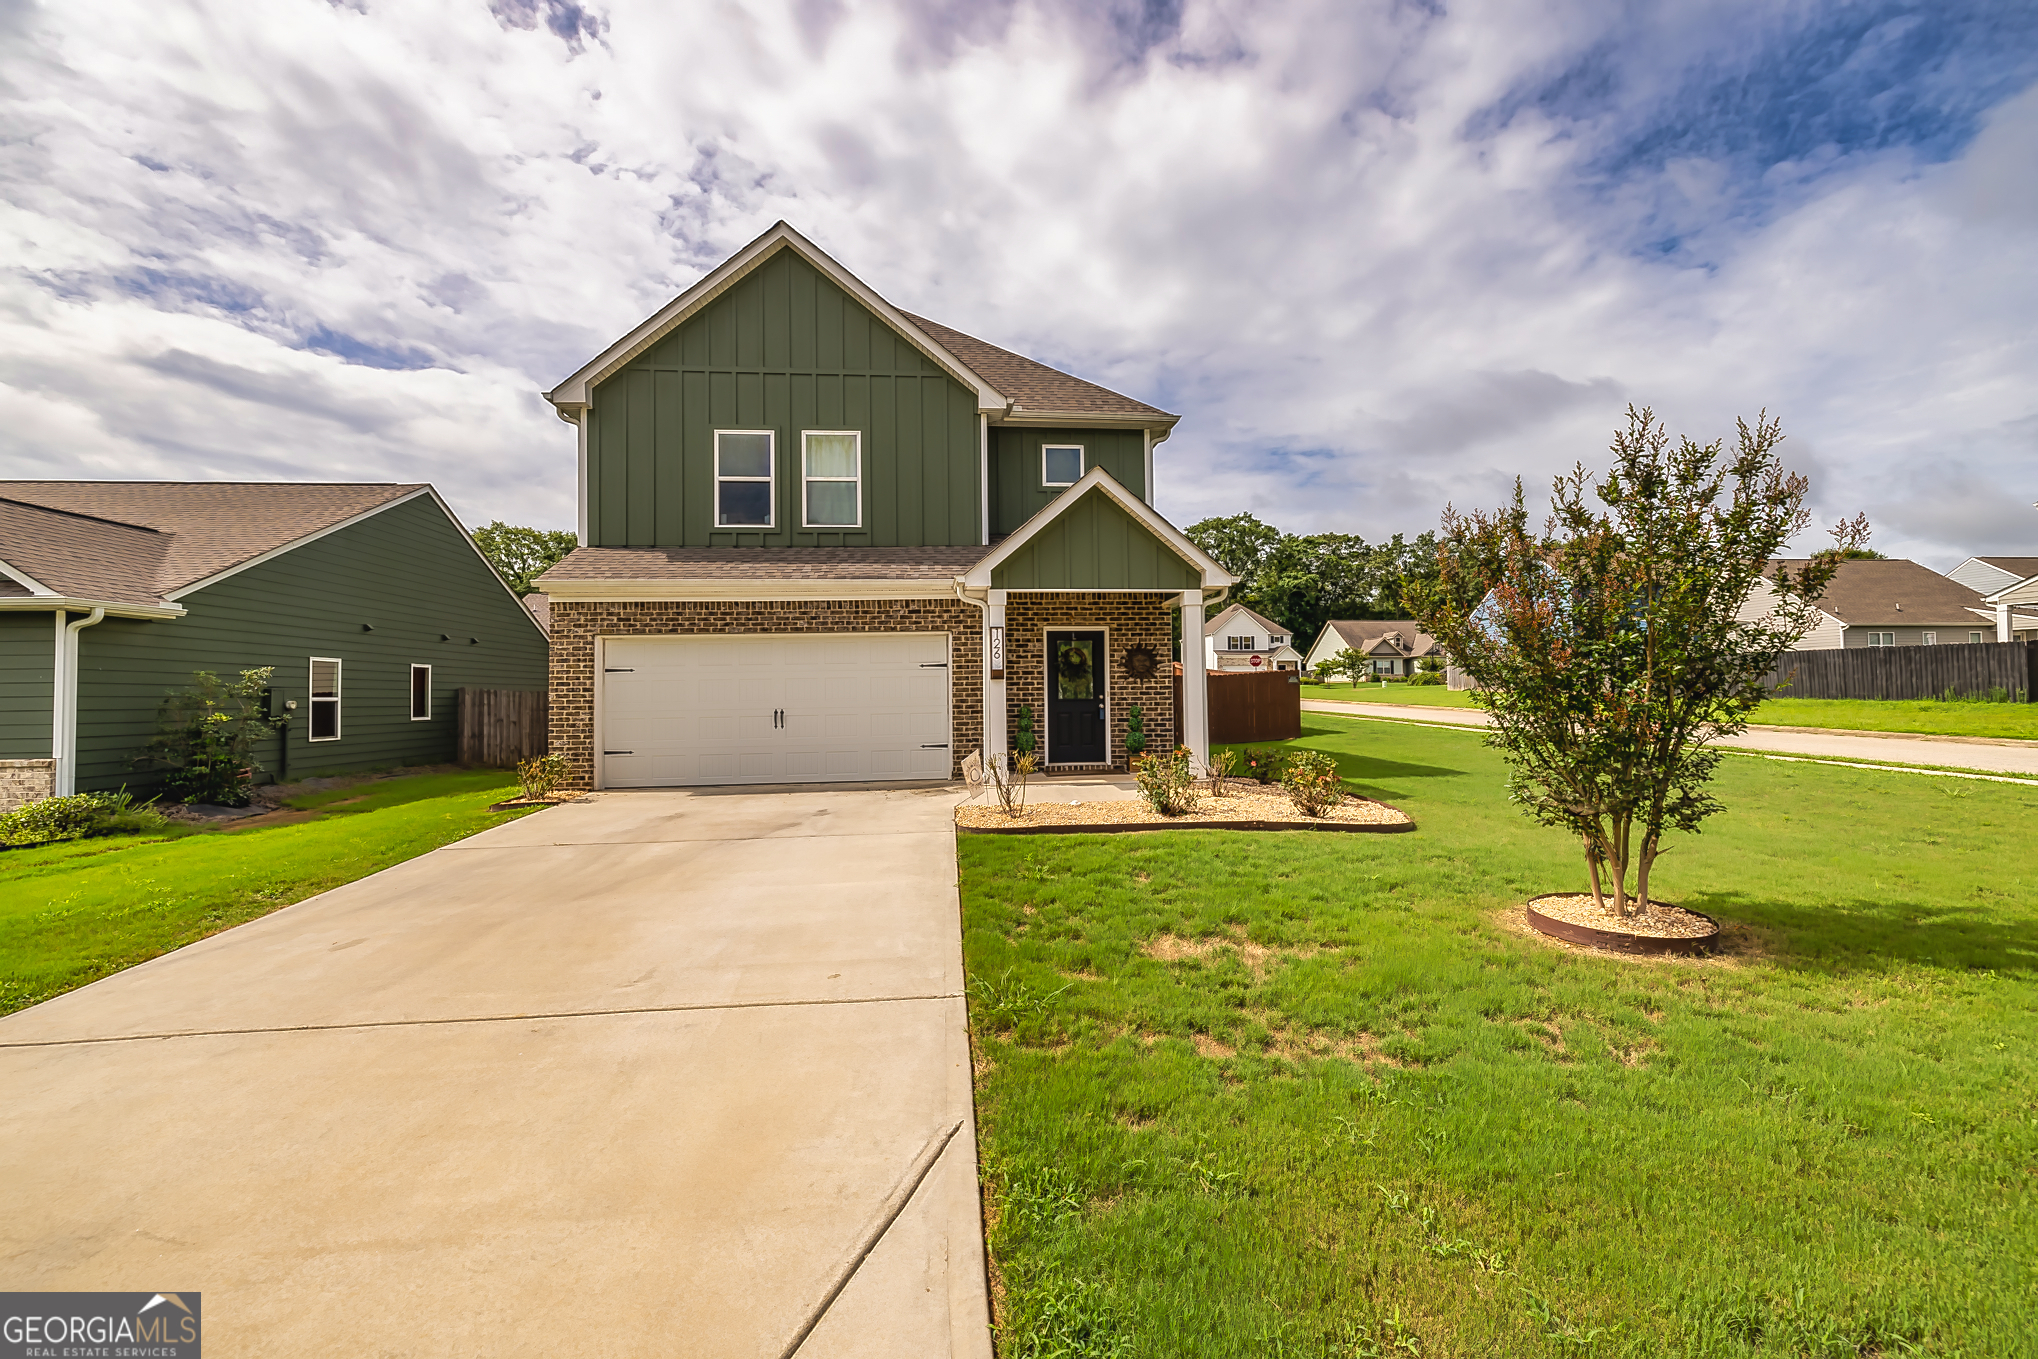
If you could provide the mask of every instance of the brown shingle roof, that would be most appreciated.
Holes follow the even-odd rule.
[[[1399,643],[1385,648],[1400,655],[1420,657],[1439,653],[1434,637],[1420,631],[1419,625],[1413,620],[1345,620],[1326,623],[1348,647],[1364,653],[1374,652],[1392,634],[1399,634]]]
[[[1205,636],[1217,635],[1221,628],[1239,614],[1243,614],[1254,622],[1264,631],[1271,635],[1290,636],[1290,630],[1239,603],[1232,603],[1205,624]]]
[[[549,597],[543,593],[533,593],[523,596],[521,602],[540,626],[549,633]]]
[[[1990,566],[2014,574],[2020,581],[2038,574],[2038,557],[2026,556],[1981,556],[1974,559]]]
[[[626,548],[582,546],[545,572],[539,583],[579,581],[729,579],[878,580],[945,580],[961,574],[992,550],[982,546],[798,548]]]
[[[426,488],[421,484],[329,483],[0,481],[0,556],[50,589],[75,598],[154,605],[171,593],[336,524]]]
[[[1917,563],[1903,559],[1843,560],[1825,592],[1816,602],[1817,608],[1851,626],[1875,625],[1915,627],[1940,625],[1977,626],[1973,609],[1981,608],[1981,593]],[[1795,568],[1805,565],[1805,559],[1786,559],[1773,565],[1787,564]]]
[[[1179,417],[927,319],[907,313],[902,313],[1015,404],[1015,413],[1040,412],[1104,415],[1119,417],[1151,417],[1156,421],[1173,421]]]

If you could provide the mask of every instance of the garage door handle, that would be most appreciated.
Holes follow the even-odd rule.
[[[634,667],[604,667],[605,673],[634,673]]]
[[[941,743],[939,744],[924,744],[919,748],[926,749],[949,749],[948,743]]]
[[[633,755],[635,751],[629,750],[603,750],[604,756],[623,755]]]
[[[948,668],[948,663],[943,662],[941,663],[921,663],[919,668]]]

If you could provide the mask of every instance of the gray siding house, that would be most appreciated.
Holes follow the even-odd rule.
[[[1032,711],[1041,755],[1049,769],[1125,769],[1129,707],[1139,705],[1154,749],[1173,739],[1204,751],[1203,672],[1191,666],[1178,716],[1169,673],[1176,616],[1187,638],[1235,580],[1152,508],[1155,454],[1179,417],[897,308],[784,223],[775,225],[545,396],[578,434],[581,546],[542,577],[552,638],[550,741],[580,787],[955,778],[968,755],[1013,749],[1023,707]]]
[[[0,802],[124,786],[143,792],[156,781],[133,757],[156,733],[159,702],[202,669],[229,678],[248,668],[273,666],[271,712],[291,717],[286,733],[256,752],[271,777],[451,760],[455,752],[454,690],[463,686],[542,690],[548,648],[542,626],[508,589],[434,491],[427,485],[0,481]]]
[[[1816,624],[1799,644],[1800,650],[1981,643],[1998,641],[1994,611],[1986,606],[1981,591],[1906,559],[1843,560],[1818,603]],[[1743,605],[1738,615],[1746,620],[1766,616],[1774,606],[1775,593],[1763,582]],[[2015,629],[2038,627],[2038,620],[2017,614],[2011,621]],[[1790,560],[1789,566],[1803,566],[1803,560]]]

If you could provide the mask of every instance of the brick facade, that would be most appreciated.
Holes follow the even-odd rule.
[[[945,598],[806,601],[658,601],[590,602],[553,598],[550,603],[551,624],[549,750],[568,762],[567,788],[591,788],[594,768],[594,639],[598,637],[703,634],[912,632],[949,634],[951,641],[951,777],[960,778],[960,760],[979,745],[982,724],[981,611],[950,596]]]
[[[1175,593],[1011,593],[1006,604],[1006,691],[1009,733],[1017,734],[1020,705],[1032,705],[1041,745],[1046,746],[1045,634],[1051,630],[1102,630],[1106,632],[1108,709],[1110,717],[1109,768],[1119,773],[1129,769],[1124,744],[1130,704],[1141,705],[1150,754],[1165,750],[1177,739],[1172,680],[1173,620],[1181,596]],[[1123,668],[1126,652],[1139,643],[1153,648],[1159,666],[1151,678],[1135,679]],[[1051,770],[1079,766],[1048,765]]]
[[[51,759],[20,759],[16,760],[0,760],[0,812],[8,811],[27,803],[53,797],[56,762]]]

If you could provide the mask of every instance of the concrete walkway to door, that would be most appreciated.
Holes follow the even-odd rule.
[[[990,1356],[949,789],[611,792],[541,812],[309,900],[0,1021],[0,1230],[11,1289],[200,1291],[210,1347],[222,1354],[852,1356]]]

